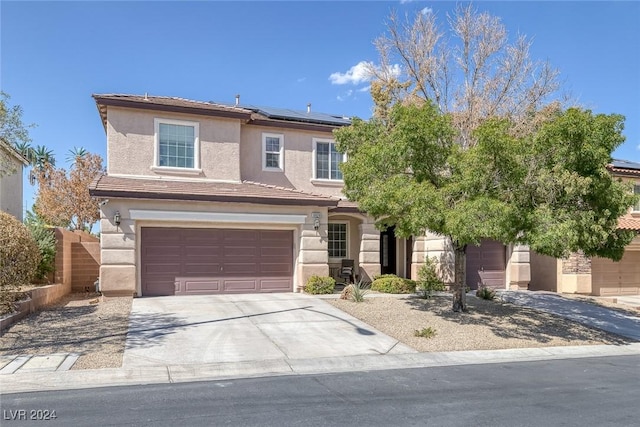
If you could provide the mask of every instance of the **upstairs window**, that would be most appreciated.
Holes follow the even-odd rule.
[[[198,123],[172,120],[156,119],[155,124],[156,145],[157,151],[156,166],[160,167],[190,169],[195,169],[199,167],[199,160],[198,156],[199,148],[199,128]]]
[[[326,140],[314,139],[314,161],[315,179],[334,180],[343,181],[343,175],[338,166],[345,161],[345,155],[337,151],[335,142],[331,140]]]
[[[634,194],[640,196],[640,184],[636,184],[635,186],[634,184]],[[639,201],[634,205],[633,210],[635,212],[640,212],[640,201]]]
[[[279,134],[262,133],[262,169],[265,171],[283,171],[283,155],[284,135]]]

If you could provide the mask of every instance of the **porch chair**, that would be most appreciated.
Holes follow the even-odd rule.
[[[350,259],[342,259],[340,273],[339,278],[348,280],[348,283],[354,283],[354,260]]]

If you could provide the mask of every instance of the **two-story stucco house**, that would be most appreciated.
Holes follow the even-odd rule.
[[[590,258],[580,254],[573,254],[567,259],[557,259],[540,255],[535,253],[531,253],[531,267],[533,271],[530,286],[531,290],[545,290],[564,293],[577,293],[604,296],[627,295],[640,295],[640,202],[630,208],[628,213],[620,218],[618,222],[618,228],[633,231],[639,234],[625,249],[624,257],[620,261],[615,262],[609,259],[596,257]],[[640,163],[621,160],[614,160],[608,166],[609,172],[615,177],[632,184],[635,194],[640,194]]]
[[[336,275],[343,259],[354,260],[356,277],[370,279],[379,273],[392,273],[413,278],[426,256],[447,257],[449,253],[445,238],[430,235],[398,240],[391,229],[381,232],[375,228],[373,219],[358,210],[357,206],[342,197],[343,182],[339,166],[346,158],[336,150],[332,130],[351,124],[348,118],[312,112],[202,102],[169,97],[103,94],[94,96],[107,136],[107,173],[92,184],[91,195],[105,199],[101,207],[101,288],[105,294],[134,293],[140,296],[183,294],[299,291],[311,275]],[[488,240],[477,248],[471,248],[470,262],[478,264],[472,271],[484,270],[496,287],[527,286],[529,279],[529,254],[526,248],[505,246]]]
[[[29,164],[27,160],[13,147],[8,143],[0,139],[0,210],[15,216],[18,220],[22,221],[23,217],[23,167]]]

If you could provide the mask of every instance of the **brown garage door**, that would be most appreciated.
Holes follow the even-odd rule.
[[[605,296],[608,295],[635,295],[640,294],[640,251],[631,251],[627,250],[622,259],[618,262],[614,262],[608,259],[595,257],[592,260],[592,294]]]
[[[487,239],[483,239],[479,246],[468,245],[466,253],[466,275],[467,285],[472,289],[477,289],[480,282],[487,287],[505,289],[505,277],[506,263],[505,246],[501,243],[497,241]]]
[[[292,291],[293,241],[293,231],[267,230],[159,228],[151,227],[142,227],[141,234],[142,295],[148,296],[229,293],[285,292]]]

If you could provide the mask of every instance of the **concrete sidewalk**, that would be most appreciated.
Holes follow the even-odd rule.
[[[82,389],[99,387],[220,380],[285,375],[329,374],[333,373],[464,365],[473,365],[592,357],[640,355],[640,343],[615,346],[610,345],[534,348],[482,351],[465,351],[434,353],[416,353],[297,359],[290,360],[278,359],[272,360],[229,363],[216,363],[196,365],[176,365],[113,369],[57,371],[53,372],[17,372],[11,375],[0,375],[0,394],[34,392],[47,390]]]
[[[502,300],[515,304],[529,307],[563,317],[590,327],[596,328],[628,338],[635,341],[640,341],[640,317],[634,316],[618,310],[612,309],[595,304],[562,297],[561,295],[549,292],[511,291],[504,291],[499,293]]]

